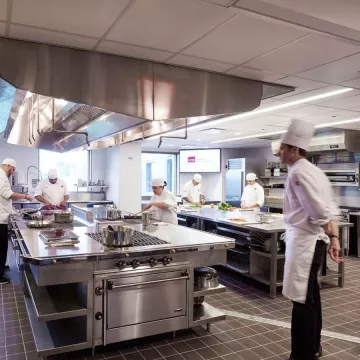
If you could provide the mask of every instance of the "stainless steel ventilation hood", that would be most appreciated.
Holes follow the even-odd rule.
[[[308,151],[310,153],[315,153],[333,151],[343,151],[345,150],[349,152],[360,152],[360,132],[353,130],[332,130],[332,131],[321,133],[317,133],[312,139]],[[278,154],[280,145],[280,140],[272,140],[272,148],[273,154]]]
[[[226,115],[251,111],[259,106],[262,99],[282,94],[294,90],[294,88],[281,85],[265,83],[221,74],[94,52],[8,39],[0,38],[0,78],[0,92],[9,92],[9,88],[16,87],[10,114],[7,119],[5,137],[9,143],[58,151],[67,151],[86,146],[87,140],[83,133],[86,132],[92,148],[115,145],[145,138],[152,135],[184,127],[186,122],[189,126],[211,119],[220,118]]]

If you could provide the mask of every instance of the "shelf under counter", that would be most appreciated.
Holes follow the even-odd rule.
[[[217,287],[205,289],[201,289],[197,290],[195,287],[194,290],[193,296],[196,297],[212,295],[226,292],[226,287],[220,284]]]
[[[45,286],[38,286],[30,269],[27,266],[24,270],[24,277],[33,306],[35,315],[38,321],[47,321],[56,320],[74,317],[87,316],[88,310],[81,300],[81,296],[78,292],[78,284],[74,283],[61,285]]]
[[[222,312],[214,307],[205,302],[199,306],[194,307],[193,316],[193,321],[191,326],[193,327],[201,325],[208,325],[214,322],[217,322],[226,319],[226,315]]]

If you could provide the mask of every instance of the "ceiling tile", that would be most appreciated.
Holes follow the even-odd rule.
[[[239,66],[227,72],[228,74],[241,77],[246,78],[268,82],[272,82],[281,78],[285,77],[285,75],[268,72],[250,68],[242,66]]]
[[[295,74],[324,64],[356,53],[360,51],[360,47],[325,36],[317,34],[311,34],[262,56],[248,62],[244,65],[251,67],[277,73]]]
[[[307,34],[304,30],[296,28],[291,26],[260,18],[250,14],[240,13],[230,20],[185,50],[183,53],[187,54],[240,65],[245,62],[277,48],[287,43],[295,40]],[[276,73],[282,73],[280,70]]]
[[[5,35],[6,23],[4,22],[0,22],[0,36],[4,36]]]
[[[58,32],[50,31],[24,26],[10,24],[10,37],[27,40],[35,41],[44,43],[60,45],[85,49],[92,49],[96,43],[97,39],[80,36],[76,35],[72,35]]]
[[[125,8],[129,4],[130,0],[108,0],[99,2],[98,0],[78,0],[74,1],[70,0],[13,0],[12,22],[26,25],[30,25],[42,28],[96,37],[102,37],[107,30]]]
[[[7,19],[7,0],[0,0],[0,20],[6,21]]]
[[[225,6],[232,2],[232,0],[202,0],[210,3],[213,3],[219,5]]]
[[[347,120],[359,117],[359,113],[354,111],[344,110],[339,110],[328,114],[323,114],[314,116],[310,116],[309,115],[308,120],[313,122],[317,124],[321,124],[324,123],[341,121],[343,120]]]
[[[328,101],[324,102],[321,103],[322,106],[327,106],[338,109],[350,110],[354,108],[358,108],[360,105],[360,95],[356,95],[354,96],[350,96],[345,98],[339,99],[334,98]]]
[[[102,41],[98,47],[97,50],[104,52],[120,55],[157,61],[163,61],[170,57],[173,53],[156,49],[155,49],[127,44],[118,43],[111,41]]]
[[[341,83],[342,86],[350,87],[360,89],[360,77]]]
[[[206,2],[189,0],[137,0],[116,25],[108,35],[106,39],[126,43],[150,47],[175,52],[179,51],[231,17],[236,13],[232,10]]]
[[[317,89],[323,88],[328,86],[328,84],[307,79],[298,78],[298,77],[289,76],[283,78],[276,81],[275,82],[279,84],[291,86],[295,87],[295,90],[276,97],[277,99],[281,99],[286,98],[302,93],[312,90]]]
[[[283,110],[278,112],[274,112],[279,115],[291,117],[296,118],[303,118],[305,119],[311,116],[314,116],[324,114],[329,114],[338,110],[333,108],[323,106],[315,105],[309,105],[303,107],[287,110]]]
[[[360,12],[360,2],[356,0],[315,0],[262,0],[268,3],[290,9],[290,10],[299,12],[305,14],[348,27],[360,30],[359,16]]]
[[[336,84],[347,80],[356,78],[359,74],[360,70],[360,53],[353,55],[349,56],[325,65],[320,66],[302,73],[297,74],[297,76],[310,79],[316,80],[323,81]]]
[[[221,72],[223,72],[235,66],[232,64],[228,64],[214,61],[205,59],[198,58],[190,56],[182,55],[180,54],[171,59],[168,63],[185,66],[190,67],[207,70]]]

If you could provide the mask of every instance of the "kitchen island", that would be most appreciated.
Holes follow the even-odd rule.
[[[235,248],[229,249],[226,267],[241,274],[252,278],[257,281],[269,286],[269,293],[270,297],[275,298],[277,293],[277,289],[282,286],[285,257],[284,253],[285,247],[282,235],[285,233],[285,223],[281,214],[273,214],[268,222],[263,222],[259,219],[261,215],[269,215],[269,213],[262,213],[258,211],[250,210],[222,211],[215,208],[204,207],[199,209],[179,209],[178,214],[179,224],[189,224],[189,220],[193,221],[191,225],[200,230],[234,238],[235,242]],[[345,267],[344,263],[340,263],[336,271],[327,269],[327,262],[325,258],[323,264],[320,279],[324,281],[337,279],[338,286],[343,287],[345,276]],[[353,226],[353,224],[345,222],[339,222],[340,234],[340,244],[342,249],[348,235],[345,229]],[[234,221],[230,219],[238,219],[238,221]]]
[[[213,322],[225,319],[225,314],[205,302],[194,308],[194,300],[203,296],[226,291],[223,285],[209,289],[194,289],[194,267],[226,264],[227,249],[234,247],[234,240],[195,230],[172,225],[143,227],[139,224],[130,224],[135,230],[134,246],[122,248],[110,248],[102,245],[93,226],[75,227],[71,229],[79,238],[79,243],[69,247],[48,247],[39,236],[39,230],[29,229],[22,221],[12,221],[13,235],[15,243],[21,253],[20,267],[24,285],[25,301],[36,344],[36,350],[39,356],[46,356],[109,344],[121,341],[189,328],[200,325],[209,325]]]

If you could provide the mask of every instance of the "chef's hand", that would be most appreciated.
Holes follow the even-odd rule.
[[[201,207],[202,204],[198,202],[193,204],[197,207]]]
[[[60,204],[60,206],[64,206],[65,208],[66,204],[66,200],[63,200]]]
[[[339,256],[340,250],[340,246],[339,239],[337,238],[331,238],[331,244],[328,252],[332,260],[336,262],[336,263],[340,263],[344,261],[344,258],[343,258]]]
[[[33,199],[33,197],[32,196],[27,194],[26,196],[25,194],[25,200],[27,200],[32,201]]]

